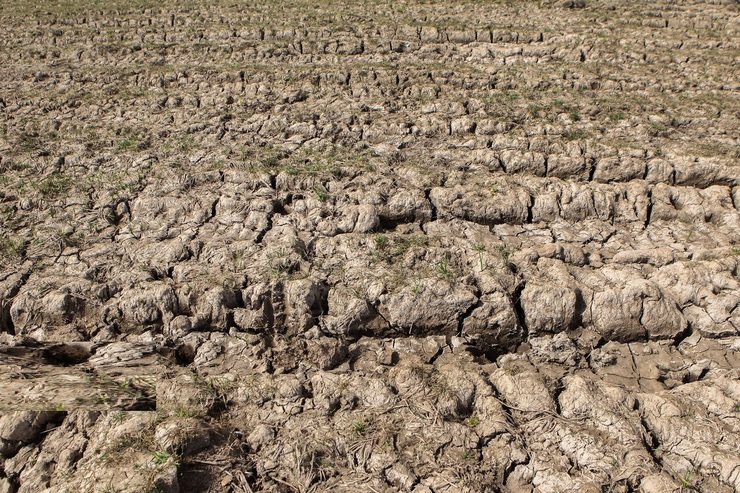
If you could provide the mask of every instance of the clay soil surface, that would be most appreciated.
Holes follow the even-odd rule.
[[[740,4],[734,0],[621,0],[299,1],[1,0],[0,13],[0,493],[498,492],[585,493],[740,492]]]

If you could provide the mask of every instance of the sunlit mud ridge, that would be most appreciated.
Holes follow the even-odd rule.
[[[740,71],[740,5],[735,1],[523,1],[305,3],[161,2],[122,0],[37,4],[8,0],[0,10],[0,493],[113,492],[579,492],[740,492]]]

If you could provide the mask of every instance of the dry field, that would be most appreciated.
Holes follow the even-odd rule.
[[[572,493],[740,492],[740,4],[735,0],[623,0],[301,1],[1,0],[0,29],[0,493],[503,492]]]

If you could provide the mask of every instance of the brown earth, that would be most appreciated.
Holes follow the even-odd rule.
[[[409,491],[414,492],[739,492],[740,482],[740,9],[737,1],[564,1],[360,2],[156,2],[132,0],[36,3],[7,0],[0,7],[0,375],[0,493],[103,492]]]

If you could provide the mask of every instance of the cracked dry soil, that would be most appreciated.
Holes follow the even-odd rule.
[[[186,2],[135,0],[40,2],[3,1],[0,7],[0,406],[0,493],[115,492],[579,492],[740,492],[740,98],[740,7],[735,0],[580,0],[420,2]]]

